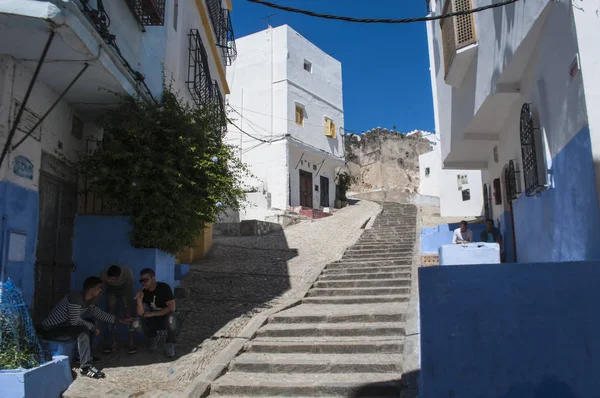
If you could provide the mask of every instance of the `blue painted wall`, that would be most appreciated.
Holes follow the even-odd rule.
[[[600,298],[600,261],[590,262],[483,265],[419,268],[421,350],[421,373],[420,394],[421,398],[457,397],[506,398],[596,397],[600,388],[600,340],[597,336],[600,329],[600,313],[597,308]]]
[[[99,276],[102,271],[108,264],[115,263],[125,264],[131,267],[137,280],[140,271],[145,268],[155,269],[157,280],[168,283],[173,289],[174,285],[174,256],[165,253],[156,249],[139,249],[132,246],[128,237],[131,226],[126,217],[118,216],[77,216],[75,223],[73,258],[78,266],[72,277],[72,289],[81,290],[83,282],[88,276]],[[137,281],[134,289],[142,288]]]
[[[589,128],[585,126],[556,156],[552,162],[553,188],[545,191],[536,197],[528,197],[521,195],[513,204],[517,245],[517,258],[519,262],[567,261],[600,259],[600,246],[598,238],[598,229],[600,225],[600,211],[597,196]]]
[[[502,248],[504,251],[506,258],[506,262],[515,262],[514,243],[512,228],[512,221],[510,216],[510,212],[504,212],[500,217],[499,228],[503,238]]]
[[[458,223],[454,223],[452,224],[441,224],[436,227],[430,227],[422,228],[421,235],[421,254],[438,254],[438,249],[444,245],[451,244],[454,230],[460,227]],[[480,235],[486,226],[483,224],[472,224],[468,227],[473,233],[474,242],[479,242]]]
[[[20,288],[28,305],[31,305],[35,287],[34,276],[35,254],[37,237],[39,210],[39,193],[7,181],[0,181],[0,210],[2,218],[0,222],[1,228],[0,241],[1,249],[0,266],[4,268],[4,279],[10,278],[16,286]],[[8,237],[11,231],[22,233],[26,234],[25,255],[25,262],[8,262]]]

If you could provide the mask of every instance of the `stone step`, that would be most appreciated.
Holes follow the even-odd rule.
[[[350,279],[346,280],[324,281],[318,281],[313,284],[313,288],[339,288],[362,287],[395,287],[410,286],[412,280],[408,279],[379,279],[359,280],[355,280]]]
[[[374,273],[372,272],[368,273],[367,272],[363,273],[327,273],[321,274],[317,281],[351,280],[360,280],[383,279],[409,279],[410,281],[412,275],[411,272],[378,272]]]
[[[390,264],[388,265],[394,264],[405,265],[412,264],[412,256],[390,257],[392,256],[368,257],[359,257],[354,256],[350,257],[343,257],[337,262],[330,263],[329,265],[344,264],[360,264],[371,263]]]
[[[389,244],[406,243],[410,244],[415,243],[416,237],[412,236],[407,237],[391,236],[382,236],[369,235],[365,236],[361,236],[356,244],[363,244],[363,242],[367,242],[375,244]]]
[[[395,272],[405,272],[411,270],[411,265],[385,264],[367,264],[363,263],[361,264],[339,264],[339,266],[325,268],[322,274],[322,276],[357,273],[368,273],[373,274]]]
[[[327,296],[305,297],[301,300],[303,304],[346,304],[344,305],[359,304],[388,303],[395,302],[407,302],[411,299],[409,294],[389,294],[391,295],[368,296]]]
[[[359,244],[357,243],[349,248],[349,250],[370,250],[393,249],[413,249],[414,245],[412,244],[397,243],[393,244]]]
[[[361,288],[356,288],[311,288],[307,294],[308,297],[333,296],[363,296],[386,295],[406,294],[410,294],[410,288],[402,287],[383,287],[379,288],[375,287]]]
[[[373,245],[355,245],[347,249],[345,253],[356,253],[360,254],[365,253],[377,253],[375,254],[384,253],[399,253],[412,252],[414,248],[414,245],[381,245],[377,246]]]
[[[377,373],[402,372],[402,355],[389,353],[381,354],[363,354],[359,355],[351,354],[318,354],[278,353],[274,354],[264,353],[244,353],[236,358],[230,366],[230,371],[237,372],[262,373]]]
[[[381,249],[359,250],[351,249],[346,251],[342,257],[356,257],[354,256],[363,257],[371,256],[380,257],[386,256],[391,257],[401,257],[412,256],[414,249],[412,248],[407,249],[401,248],[403,249]]]
[[[275,396],[305,396],[309,397],[326,396],[333,396],[348,397],[360,391],[361,397],[400,397],[401,386],[400,382],[401,372],[387,373],[338,373],[330,374],[326,373],[318,374],[288,373],[279,374],[275,377],[269,373],[230,372],[215,381],[211,386],[211,390],[216,396],[231,395],[238,395],[268,397]]]
[[[378,306],[360,305],[311,305],[303,304],[283,311],[269,317],[269,323],[343,323],[372,322],[402,322],[406,319],[401,308],[394,304],[382,304]]]
[[[324,341],[312,339],[309,341],[298,339],[292,339],[286,338],[286,341],[272,341],[270,337],[268,342],[261,339],[253,339],[246,348],[246,352],[267,353],[320,353],[325,354],[330,353],[351,354],[374,353],[397,353],[399,354],[403,352],[403,343],[396,340],[374,340],[370,338],[368,342],[362,341]]]
[[[257,332],[257,336],[266,337],[301,337],[340,336],[403,336],[405,332],[405,324],[401,322],[377,322],[365,323],[361,322],[355,323],[347,322],[349,323],[314,323],[292,324],[280,323],[268,324],[260,328]]]

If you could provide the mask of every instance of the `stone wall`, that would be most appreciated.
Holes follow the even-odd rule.
[[[408,193],[418,193],[420,180],[419,173],[419,155],[432,151],[433,149],[429,141],[418,134],[408,135],[391,130],[377,128],[360,135],[347,135],[345,141],[347,168],[351,174],[357,178],[357,182],[351,187],[351,191],[358,192],[366,192],[379,189],[387,191],[398,191]]]

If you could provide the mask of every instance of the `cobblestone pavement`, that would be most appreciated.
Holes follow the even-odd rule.
[[[178,299],[177,305],[183,319],[183,325],[176,346],[178,356],[173,360],[167,360],[161,352],[150,353],[142,346],[137,355],[127,356],[125,346],[110,356],[103,356],[100,364],[108,377],[102,380],[78,378],[65,394],[65,398],[136,397],[177,397],[223,348],[237,335],[253,316],[293,298],[301,298],[306,291],[305,283],[314,281],[325,265],[341,256],[344,249],[354,243],[360,235],[362,226],[382,208],[373,202],[360,201],[338,211],[332,217],[311,221],[305,221],[281,231],[261,236],[239,237],[216,237],[212,251],[200,264],[192,265],[190,273],[184,278],[183,285],[187,289],[186,299]]]

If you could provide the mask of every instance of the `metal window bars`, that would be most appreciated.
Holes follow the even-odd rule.
[[[165,10],[165,0],[126,0],[127,3],[141,26],[164,26]]]
[[[216,46],[221,49],[226,65],[230,65],[237,58],[237,51],[235,43],[235,38],[229,10],[222,8],[221,0],[206,0],[209,15],[215,36],[216,40]]]
[[[520,136],[524,177],[525,187],[525,192],[527,196],[534,196],[545,189],[539,178],[535,131],[538,130],[534,126],[531,104],[526,103],[521,107],[520,122]]]
[[[505,182],[507,199],[507,203],[511,204],[517,198],[519,193],[517,183],[517,173],[515,167],[514,161],[510,160],[507,168],[505,171]]]
[[[213,96],[213,85],[210,73],[207,54],[201,39],[200,32],[196,29],[191,29],[189,35],[189,54],[188,75],[186,83],[189,91],[196,105],[199,106],[210,100]]]

